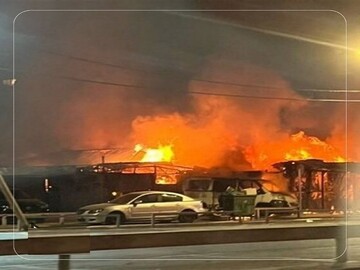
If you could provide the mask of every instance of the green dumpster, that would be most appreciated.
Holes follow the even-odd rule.
[[[234,191],[229,193],[227,192],[220,195],[219,200],[219,205],[222,210],[232,212],[234,216],[251,216],[253,215],[255,210],[254,210],[256,195],[245,195],[245,193],[237,192]]]
[[[233,210],[237,216],[251,216],[254,214],[255,210],[255,203],[256,195],[235,195],[234,198],[234,208]]]

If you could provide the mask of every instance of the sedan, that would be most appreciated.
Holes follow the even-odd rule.
[[[198,216],[203,214],[207,211],[205,203],[198,200],[195,200],[187,196],[173,192],[153,191],[143,191],[139,192],[132,192],[116,198],[108,203],[95,204],[82,207],[77,212],[79,221],[89,224],[116,224],[116,222],[123,223],[127,222],[147,220],[151,219],[154,214],[157,220],[173,220],[178,219],[179,222],[184,222],[189,223],[194,221]]]

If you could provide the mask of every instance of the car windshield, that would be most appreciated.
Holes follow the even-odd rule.
[[[128,193],[130,194],[126,194],[116,198],[110,201],[111,203],[122,204],[126,204],[132,200],[142,194],[136,193]]]
[[[211,183],[211,180],[201,179],[193,179],[195,180],[191,180],[188,182],[187,191],[208,191]]]

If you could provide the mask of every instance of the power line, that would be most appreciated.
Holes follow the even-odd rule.
[[[303,92],[316,92],[333,93],[360,93],[360,89],[296,89],[296,91]]]
[[[70,59],[84,62],[101,65],[107,66],[115,68],[130,70],[134,71],[147,72],[146,70],[137,68],[126,67],[116,64],[95,60],[90,59],[76,56],[66,54],[62,53],[53,52],[49,51],[39,51],[45,53],[60,56],[65,57]]]
[[[208,80],[202,79],[191,79],[191,81],[198,82],[202,82],[212,84],[228,85],[231,86],[245,88],[245,87],[250,88],[266,89],[283,90],[284,88],[263,85],[247,84],[229,82]],[[45,74],[39,74],[43,76],[45,75],[51,77],[60,78],[75,81],[83,82],[94,83],[113,86],[121,86],[135,88],[139,88],[144,89],[149,87],[132,85],[120,83],[116,83],[101,81],[92,80],[86,79],[82,79],[74,77],[66,76],[56,76]],[[360,89],[302,89],[296,89],[297,92],[311,92],[332,93],[360,93]],[[118,68],[148,72],[144,70],[128,68],[110,64],[106,63],[83,59],[84,58],[70,57],[77,60],[84,61],[86,60],[87,62],[106,65],[113,66]],[[11,69],[3,67],[0,67],[0,70],[11,71]],[[270,98],[264,98],[269,100]],[[333,100],[331,99],[325,99],[328,100]],[[58,54],[61,55],[63,54]],[[282,98],[277,98],[280,99]]]
[[[189,91],[186,93],[190,94],[199,95],[218,96],[238,98],[260,99],[275,100],[281,100],[301,102],[307,101],[310,102],[347,102],[356,103],[360,102],[360,100],[352,100],[330,99],[304,99],[294,98],[278,97],[260,96],[242,95],[236,94],[216,93],[196,91]],[[118,86],[129,88],[144,89],[155,90],[158,88],[152,88],[144,86],[127,84],[107,82],[105,81],[98,81],[94,80],[82,79],[71,77],[60,77],[62,78],[81,82],[101,84],[103,85]]]
[[[205,83],[226,85],[238,87],[247,87],[265,89],[269,89],[282,90],[285,88],[269,86],[264,85],[246,84],[229,82],[200,79],[192,79],[192,81],[205,82]],[[343,89],[296,89],[297,92],[316,92],[337,93],[360,93],[360,89],[347,89],[349,90]]]
[[[187,93],[200,95],[219,96],[229,97],[240,98],[259,99],[278,100],[294,101],[301,102],[307,101],[308,102],[345,102],[356,103],[360,102],[360,100],[351,100],[331,99],[303,99],[291,98],[277,97],[257,96],[231,94],[214,93],[204,92],[194,91],[190,91]]]
[[[310,102],[347,102],[356,103],[360,102],[360,100],[354,100],[332,99],[315,99],[303,98],[305,99],[295,98],[262,96],[244,95],[234,94],[220,93],[216,93],[196,91],[189,91],[186,93],[197,95],[221,96],[225,97],[240,98],[259,99],[274,100],[281,100],[301,102],[307,101]],[[92,83],[111,86],[123,87],[128,88],[156,90],[156,88],[152,88],[145,86],[129,84],[95,80],[85,79],[67,76],[50,76],[79,82]],[[260,85],[248,84],[244,84],[228,82],[208,80],[204,79],[192,79],[192,81],[202,82],[214,84],[228,85],[232,86],[241,87],[248,87],[264,89],[284,89],[277,87]],[[125,67],[99,61],[92,60],[80,57],[76,57],[69,55],[59,53],[47,52],[48,53],[58,55],[76,60],[81,61],[123,69],[134,70],[144,72],[148,72],[140,69],[133,69]],[[301,91],[307,92],[312,90],[310,89],[298,89]],[[311,89],[313,90],[317,90],[317,92],[326,91],[323,89]],[[357,94],[359,92],[356,90],[350,90]],[[331,91],[335,91],[337,90],[329,90]],[[343,91],[342,89],[337,91]]]
[[[81,57],[74,56],[66,54],[53,52],[49,51],[42,51],[48,54],[51,54],[60,56],[79,61],[81,61],[101,65],[122,69],[141,72],[148,73],[155,73],[144,69],[128,67],[122,66],[115,64],[110,63]],[[249,84],[229,82],[209,80],[203,79],[197,79],[195,78],[190,81],[200,82],[204,82],[212,84],[219,84],[245,88],[244,87],[252,88],[281,90],[285,88],[264,85]],[[300,92],[314,92],[335,93],[360,93],[360,89],[303,89],[295,89],[295,91]],[[157,71],[157,73],[163,73],[158,71]]]
[[[187,91],[188,94],[198,95],[219,96],[237,98],[259,99],[274,100],[281,100],[301,102],[307,101],[310,102],[343,102],[356,103],[360,102],[360,100],[353,100],[331,99],[306,99],[308,98],[301,99],[297,98],[277,97],[263,96],[241,95],[237,94],[217,93],[206,92],[196,91]],[[56,78],[64,79],[79,82],[91,83],[112,86],[129,88],[140,89],[156,90],[159,88],[154,88],[138,85],[111,82],[94,80],[77,78],[76,77],[62,76],[56,76]],[[49,77],[55,77],[54,75]],[[218,81],[213,83],[219,83]]]
[[[60,76],[57,78],[61,78],[63,79],[75,81],[88,83],[92,83],[105,85],[114,86],[119,86],[129,88],[146,89],[148,88],[144,86],[143,86],[120,83],[117,83],[102,81],[95,80],[83,79],[72,77],[64,76]]]
[[[192,81],[203,82],[213,84],[217,84],[233,86],[238,87],[249,87],[253,88],[270,89],[274,89],[279,90],[284,88],[269,86],[260,85],[248,84],[235,83],[229,82],[217,81],[201,79],[192,79]]]
[[[122,66],[106,62],[80,57],[75,56],[62,53],[53,52],[49,51],[39,51],[46,53],[60,56],[79,61],[81,61],[101,65],[117,68],[148,73],[154,72],[143,69]],[[240,83],[229,82],[209,80],[203,79],[195,79],[190,80],[200,82],[205,82],[213,84],[220,84],[239,87],[246,87],[264,89],[272,89],[279,90],[284,88],[265,85],[248,84]],[[301,92],[318,92],[341,93],[360,93],[360,89],[347,89],[349,90],[343,89],[295,89],[296,91]],[[157,73],[163,73],[158,71],[157,71]]]

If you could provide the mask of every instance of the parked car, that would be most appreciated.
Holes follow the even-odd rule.
[[[25,192],[21,190],[17,189],[13,190],[15,191],[11,190],[11,191],[16,201],[23,212],[24,213],[38,213],[49,212],[49,205],[46,203],[38,199],[31,196]],[[9,214],[13,213],[4,195],[0,191],[0,214]]]
[[[28,214],[43,213],[49,212],[49,205],[39,199],[34,197],[19,189],[11,190],[10,189],[17,203],[24,214]],[[0,192],[0,214],[8,214],[7,220],[7,224],[14,224],[17,222],[17,218],[13,215],[12,217],[13,211],[10,207],[8,202],[2,192]],[[27,220],[32,223],[38,223],[44,221],[44,217],[32,217]]]
[[[118,217],[121,223],[136,221],[142,221],[151,219],[153,213],[160,213],[162,214],[156,217],[157,220],[174,220],[178,219],[181,222],[185,222],[189,223],[194,221],[199,215],[203,214],[207,211],[206,206],[203,202],[196,200],[184,195],[172,192],[154,191],[143,191],[139,192],[132,192],[116,198],[108,203],[95,204],[82,207],[77,212],[79,221],[89,224],[115,224]]]

